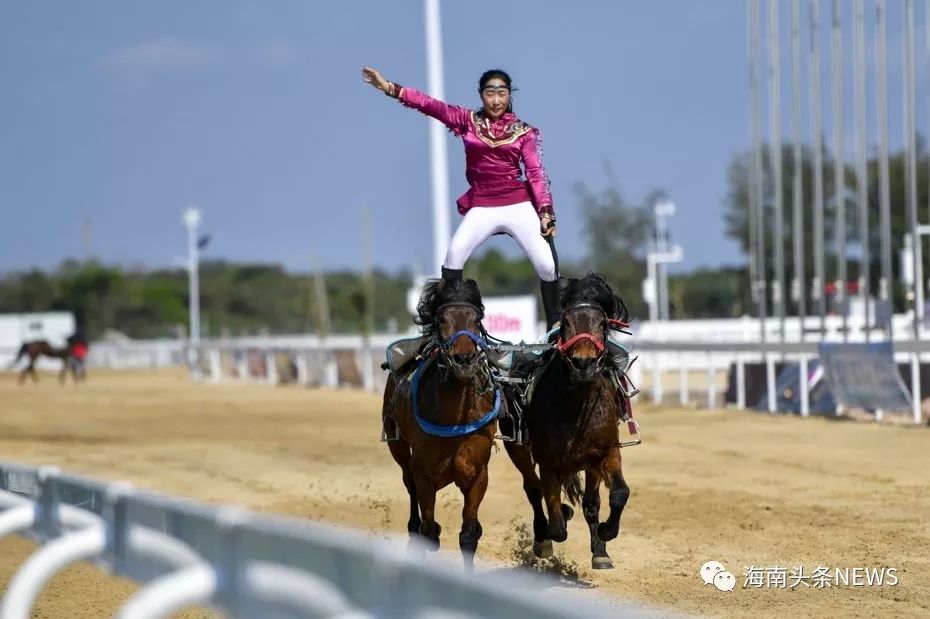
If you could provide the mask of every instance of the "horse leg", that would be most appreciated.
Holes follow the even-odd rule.
[[[30,358],[30,362],[25,371],[28,372],[32,379],[33,384],[37,384],[38,380],[37,373],[35,369],[35,364],[36,358]]]
[[[599,522],[600,496],[599,491],[600,479],[595,470],[587,469],[585,473],[585,488],[582,503],[584,516],[589,528],[591,541],[592,563],[592,569],[609,569],[614,567],[606,549],[606,543],[597,536],[597,527]]]
[[[410,515],[407,525],[408,533],[412,536],[418,534],[421,523],[417,498],[416,486],[413,473],[410,469],[410,461],[411,453],[409,445],[402,439],[396,441],[392,441],[387,443],[392,456],[402,470],[403,478],[403,482],[408,492],[409,497]]]
[[[622,475],[620,450],[618,446],[614,446],[608,453],[603,464],[602,475],[605,480],[610,480],[609,503],[610,510],[607,520],[598,526],[596,532],[598,538],[606,542],[615,539],[619,533],[621,515],[630,495],[630,490]]]
[[[548,535],[554,542],[564,542],[567,538],[567,522],[568,516],[561,502],[562,486],[563,482],[554,472],[541,470],[541,482],[543,495],[545,500],[548,514]]]
[[[430,550],[438,550],[441,527],[434,518],[436,491],[427,476],[418,471],[414,475],[415,487],[420,513],[421,521],[418,532],[427,540],[427,545]]]
[[[68,362],[66,358],[63,362],[62,368],[59,374],[59,384],[64,385],[66,379],[66,375],[68,370]]]
[[[478,509],[485,495],[488,485],[488,471],[487,466],[482,466],[472,478],[469,487],[461,487],[464,499],[464,504],[462,514],[462,527],[459,537],[460,548],[463,555],[466,572],[472,572],[474,568],[474,557],[478,544],[483,532],[478,516]]]
[[[511,460],[523,477],[523,489],[533,510],[533,530],[534,534],[533,553],[537,558],[547,558],[552,556],[553,550],[552,541],[549,537],[548,530],[548,523],[543,506],[541,482],[536,472],[530,449],[526,446],[516,445],[510,442],[505,442],[505,448]]]

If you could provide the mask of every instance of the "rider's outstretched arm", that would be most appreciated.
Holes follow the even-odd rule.
[[[471,113],[467,108],[451,105],[430,96],[416,89],[399,85],[385,79],[377,70],[365,67],[362,71],[364,81],[388,95],[399,100],[406,107],[415,109],[440,121],[456,135],[463,135],[467,131]]]
[[[459,136],[464,134],[467,130],[470,119],[471,111],[466,108],[449,104],[434,98],[416,89],[391,83],[395,97],[406,107],[415,109],[442,122],[450,131]]]

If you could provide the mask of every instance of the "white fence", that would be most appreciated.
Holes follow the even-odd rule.
[[[479,617],[547,619],[654,616],[652,611],[625,603],[606,604],[539,590],[553,584],[529,575],[485,574],[469,575],[434,555],[424,558],[422,547],[412,543],[405,551],[398,542],[385,542],[350,531],[314,523],[261,516],[236,508],[209,506],[134,490],[126,484],[112,484],[61,474],[56,469],[0,464],[0,538],[18,532],[42,543],[14,575],[0,606],[0,619],[28,619],[37,596],[54,575],[73,563],[90,560],[111,573],[145,584],[118,612],[119,619],[163,618],[189,605],[209,607],[228,616],[270,619],[302,617],[460,619]]]
[[[712,407],[718,405],[717,376],[736,366],[736,407],[747,407],[743,378],[746,363],[765,363],[769,407],[775,406],[775,362],[788,361],[806,366],[817,354],[817,341],[843,341],[843,324],[840,316],[827,316],[824,334],[819,333],[820,317],[808,316],[803,325],[797,317],[788,317],[784,323],[785,343],[780,342],[781,321],[772,317],[765,322],[766,343],[760,343],[760,322],[753,318],[645,322],[633,324],[635,335],[625,343],[640,359],[633,367],[633,379],[638,385],[647,374],[653,401],[662,402],[666,397],[667,373],[677,371],[679,403],[690,403],[689,374],[706,371],[706,403]],[[260,336],[202,340],[199,371],[211,381],[238,380],[274,384],[289,382],[303,385],[332,387],[350,385],[374,392],[383,388],[385,374],[379,369],[387,346],[399,338],[416,336],[415,330],[406,333],[374,334],[367,343],[359,335],[337,335],[323,339],[310,335]],[[88,360],[91,367],[148,368],[186,364],[186,343],[182,340],[162,340],[92,343]],[[919,364],[930,362],[930,331],[921,328],[921,340],[914,342],[912,316],[903,314],[893,316],[895,361],[911,365],[911,383],[916,385],[911,413],[915,422],[921,421],[921,396],[919,392]],[[846,339],[851,342],[865,342],[866,330],[861,318],[853,315],[847,321]],[[802,388],[801,415],[809,413],[806,391]],[[869,333],[875,342],[886,336],[873,328]]]

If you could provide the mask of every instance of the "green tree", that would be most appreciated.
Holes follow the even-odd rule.
[[[589,254],[580,267],[603,274],[626,303],[633,317],[642,317],[647,311],[641,292],[641,285],[646,275],[644,256],[652,239],[653,228],[651,210],[653,202],[662,192],[652,191],[641,204],[632,204],[626,201],[614,185],[595,191],[580,182],[576,187],[576,194],[580,202]]]
[[[739,242],[744,254],[749,255],[749,201],[751,155],[745,152],[732,158],[728,172],[728,191],[724,218],[727,235]],[[901,150],[889,156],[890,198],[892,233],[892,271],[897,310],[904,309],[903,290],[900,285],[898,253],[903,248],[903,236],[907,230],[905,192],[905,155]],[[871,291],[877,293],[881,270],[880,242],[880,193],[878,160],[873,157],[868,162],[868,203],[870,260],[869,269]],[[833,171],[834,162],[831,153],[826,152],[823,159],[825,256],[826,280],[830,281],[836,278],[838,260],[835,252],[837,201]],[[859,241],[858,211],[856,199],[856,179],[853,168],[847,165],[844,169],[844,191],[842,195],[846,210],[847,270],[849,280],[854,281],[858,277],[860,266],[857,260]],[[782,183],[784,226],[784,248],[786,285],[790,283],[794,271],[793,242],[793,148],[786,143],[782,148]],[[809,147],[802,150],[802,194],[805,261],[805,279],[810,282],[814,275],[813,202],[813,158]],[[775,215],[773,174],[767,147],[763,159],[763,205],[767,232],[765,247],[766,281],[774,280],[774,222]],[[923,142],[919,139],[917,163],[918,213],[928,202],[928,159]],[[930,266],[930,256],[924,255],[924,270]],[[805,294],[810,295],[809,287],[805,287]]]

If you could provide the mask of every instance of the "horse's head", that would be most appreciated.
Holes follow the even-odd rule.
[[[556,347],[567,361],[573,379],[583,383],[593,381],[607,363],[607,338],[610,325],[625,322],[629,316],[622,300],[615,295],[601,275],[589,274],[582,278],[569,278],[562,292],[562,312],[559,337]]]
[[[448,283],[441,280],[435,280],[427,283],[420,300],[416,322],[421,326],[424,335],[431,335],[439,340],[440,350],[446,364],[451,367],[458,380],[470,380],[474,377],[481,365],[483,349],[487,347],[481,322],[484,310],[477,284],[471,279],[458,282]]]

